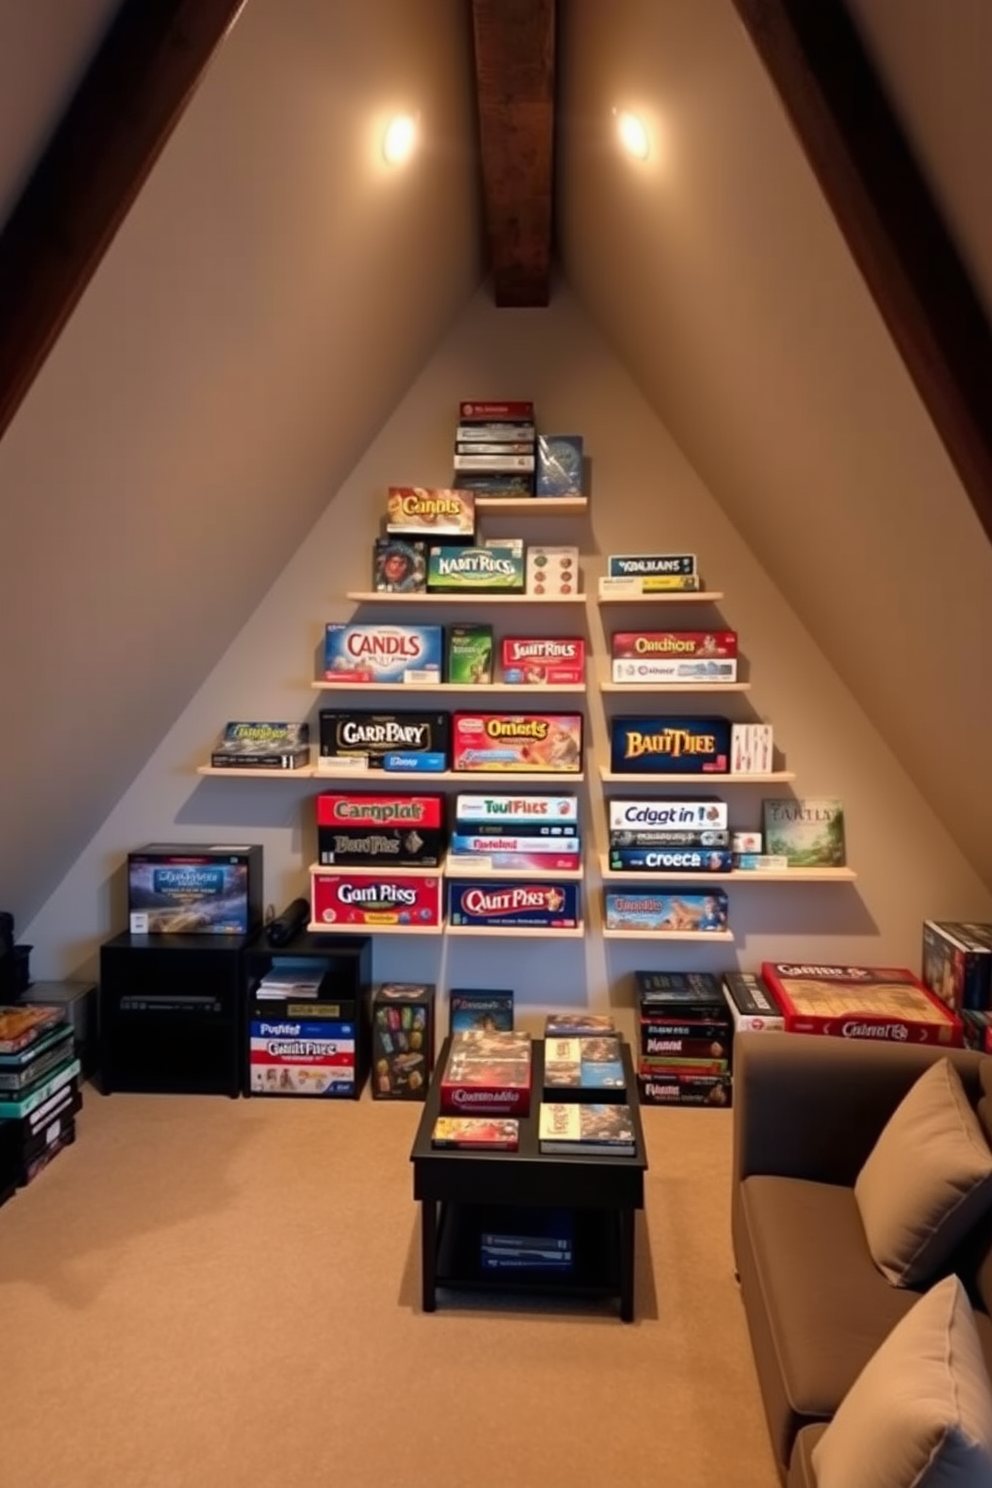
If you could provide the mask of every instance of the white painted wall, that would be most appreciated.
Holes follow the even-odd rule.
[[[497,311],[482,292],[473,300],[355,468],[332,493],[322,516],[26,932],[42,977],[94,969],[99,943],[126,925],[123,863],[128,849],[150,840],[262,842],[265,852],[265,899],[279,906],[308,888],[307,866],[314,856],[313,801],[320,782],[220,780],[195,776],[223,722],[232,717],[315,717],[328,695],[311,690],[324,623],[353,613],[344,591],[367,587],[370,555],[389,483],[446,484],[458,400],[465,397],[533,397],[544,430],[582,432],[592,464],[591,518],[540,518],[525,527],[501,517],[500,531],[516,526],[534,541],[579,541],[590,593],[610,551],[695,550],[708,584],[726,593],[715,614],[739,632],[753,688],[744,701],[728,701],[727,715],[770,719],[799,794],[838,794],[846,805],[850,862],[860,874],[855,886],[730,885],[735,947],[605,943],[599,934],[599,892],[594,871],[588,885],[589,933],[584,942],[450,941],[381,936],[375,941],[375,977],[424,978],[447,985],[511,985],[518,992],[523,1026],[534,1026],[546,1006],[588,1001],[597,1008],[629,1004],[628,972],[635,968],[753,968],[768,957],[918,966],[921,922],[927,916],[992,918],[990,896],[822,653],[573,299],[563,288],[548,311]],[[762,787],[727,788],[737,827],[759,826]],[[584,817],[588,846],[606,842],[600,790],[594,778],[586,789]],[[605,743],[602,701],[594,690],[587,698],[593,743]],[[601,635],[598,606],[588,604],[589,635]],[[509,624],[506,608],[491,611],[499,631]],[[542,631],[553,634],[555,620],[542,612]]]

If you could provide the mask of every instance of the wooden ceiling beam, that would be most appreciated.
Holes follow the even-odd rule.
[[[986,313],[842,0],[732,0],[774,84],[835,217],[986,532],[992,541],[992,337]]]
[[[472,0],[475,79],[478,103],[484,205],[494,296],[498,307],[541,307],[550,303],[553,217],[555,50],[555,0]]]
[[[0,236],[0,437],[7,428],[185,108],[214,53],[233,24],[246,0],[124,0],[91,64]]]

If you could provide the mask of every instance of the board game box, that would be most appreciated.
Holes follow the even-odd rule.
[[[610,555],[608,559],[607,576],[613,578],[672,576],[694,575],[697,571],[696,554],[626,554],[622,555]]]
[[[639,1095],[642,1104],[700,1106],[726,1108],[732,1105],[732,1079],[729,1074],[709,1075],[685,1075],[660,1077],[650,1074],[638,1074]]]
[[[427,589],[434,592],[523,593],[525,570],[523,554],[509,544],[462,547],[431,544],[428,551]]]
[[[387,503],[386,532],[391,535],[400,534],[428,537],[443,535],[470,537],[475,529],[475,504],[472,492],[465,489],[392,486],[388,488]]]
[[[583,719],[580,713],[479,713],[457,712],[452,717],[452,769],[461,772],[580,774],[582,767]]]
[[[659,848],[655,847],[618,847],[611,844],[609,852],[609,864],[611,871],[635,872],[692,872],[727,873],[733,868],[733,855],[728,849],[688,847]]]
[[[518,833],[530,827],[542,835],[556,835],[577,831],[578,801],[574,795],[555,795],[465,794],[459,793],[456,797],[455,809],[457,823],[504,828]]]
[[[703,1018],[718,1016],[726,1020],[727,1010],[719,978],[715,973],[641,970],[636,970],[633,975],[636,996],[642,1016],[658,1017],[661,1009],[677,1009],[679,1018],[690,1016],[690,1009],[697,1009],[691,1016]]]
[[[423,1101],[426,1097],[434,1060],[434,1027],[435,985],[426,983],[383,982],[374,988],[372,996],[372,1095],[377,1100],[406,1100]]]
[[[295,769],[307,766],[310,760],[308,723],[245,721],[229,721],[211,753],[210,763],[213,768],[266,768]]]
[[[493,1031],[512,1031],[514,1016],[514,992],[509,989],[451,988],[449,996],[449,1032],[454,1033],[474,1030]]]
[[[630,890],[615,891],[607,890],[605,896],[606,926],[608,930],[655,931],[681,933],[724,931],[728,930],[728,903],[726,894],[715,890],[704,893],[689,889],[676,889],[667,893],[646,892]]]
[[[658,773],[727,774],[729,769],[730,723],[724,717],[657,717],[639,715],[635,716],[615,716],[610,722],[611,752],[611,770],[615,773]]]
[[[426,876],[384,868],[374,876],[347,871],[316,871],[311,874],[312,920],[316,926],[350,927],[374,929],[383,926],[422,928],[440,926],[442,919],[442,879],[438,876]]]
[[[435,773],[446,770],[450,745],[450,720],[447,712],[381,711],[354,710],[342,711],[322,710],[319,715],[320,747],[317,770],[337,773],[353,767],[357,773],[368,770],[390,773],[395,770]]]
[[[505,637],[501,644],[501,660],[502,680],[509,685],[574,685],[583,683],[585,672],[585,640],[580,637]]]
[[[581,923],[580,906],[580,886],[576,881],[538,880],[523,882],[486,878],[476,882],[469,880],[448,880],[448,920],[454,926],[567,929],[578,928]]]
[[[325,627],[324,680],[348,686],[377,683],[401,684],[438,683],[442,680],[443,652],[443,628],[439,625],[362,624],[346,622],[330,622]]]
[[[857,1039],[869,1039],[961,1046],[963,1039],[961,1020],[908,969],[765,962],[760,975],[783,1012],[785,1031]]]
[[[568,1038],[611,1035],[616,1032],[615,1021],[612,1015],[575,1012],[564,1012],[545,1015],[544,1034],[545,1038]]]
[[[939,922],[930,920],[923,923],[922,980],[943,1002],[956,1011],[964,1009],[988,1009],[992,1000],[992,925],[973,922]]]
[[[575,546],[552,546],[532,544],[528,546],[526,556],[526,593],[538,598],[551,597],[565,597],[578,594],[580,589],[579,549]]]
[[[262,922],[263,902],[262,846],[258,845],[203,845],[188,844],[149,844],[128,854],[127,867],[129,930],[133,934],[157,933],[247,934]]]
[[[611,674],[613,682],[636,684],[655,682],[664,683],[678,681],[735,681],[737,677],[737,634],[731,631],[686,632],[678,631],[656,632],[623,632],[614,632],[611,641]]]
[[[526,1116],[530,1108],[531,1068],[531,1040],[529,1034],[521,1031],[499,1032],[474,1030],[452,1035],[448,1055],[440,1080],[440,1110],[442,1114]]]
[[[323,866],[358,866],[364,863],[412,867],[438,867],[444,852],[447,836],[444,822],[445,798],[432,795],[347,794],[323,792],[316,799],[318,861]]]
[[[292,1095],[353,1098],[356,1093],[356,1028],[354,1023],[324,1020],[252,1019],[249,1026],[249,1088],[252,1095]]]
[[[11,1055],[39,1042],[54,1029],[66,1022],[67,1014],[65,1005],[30,1004],[30,1005],[0,1006],[0,1054]]]
[[[446,638],[446,679],[449,683],[475,686],[492,684],[493,680],[494,643],[492,626],[487,624],[455,624],[447,627]]]
[[[380,537],[374,541],[373,555],[372,587],[376,592],[391,593],[417,593],[426,591],[427,561],[427,544],[423,540]]]
[[[479,1116],[475,1117],[442,1115],[435,1120],[431,1139],[432,1147],[440,1149],[471,1150],[502,1150],[517,1151],[519,1144],[519,1123],[516,1118],[508,1117]]]
[[[784,1031],[784,1015],[759,977],[751,973],[729,972],[724,974],[722,981],[724,994],[733,1020],[735,1031]]]
[[[583,488],[583,436],[575,434],[548,435],[537,436],[537,468],[536,493],[538,497],[581,496]]]
[[[542,1153],[554,1155],[599,1155],[632,1156],[636,1153],[636,1141],[631,1108],[623,1103],[609,1103],[541,1102],[539,1112],[539,1145]]]
[[[731,773],[740,774],[769,773],[774,769],[773,754],[773,728],[771,724],[759,723],[733,723],[731,731]]]
[[[710,798],[698,799],[681,798],[676,800],[653,799],[647,800],[629,800],[611,799],[608,804],[608,828],[611,833],[648,830],[661,831],[673,830],[726,831],[728,827],[728,803]]]
[[[763,801],[763,838],[765,855],[784,856],[789,867],[843,866],[846,862],[843,802],[835,798],[782,798]]]
[[[620,1050],[620,1040],[614,1035],[587,1035],[574,1037],[544,1036],[544,1090],[553,1101],[622,1099],[626,1090],[626,1078]]]

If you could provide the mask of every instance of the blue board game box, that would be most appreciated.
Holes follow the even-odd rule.
[[[728,719],[721,717],[703,717],[623,715],[614,717],[610,722],[611,745],[611,770],[615,773],[727,774],[729,770],[731,724]]]
[[[247,934],[262,922],[263,900],[262,847],[258,845],[149,844],[128,854],[127,866],[129,929],[133,934],[162,933]]]
[[[503,881],[488,877],[478,882],[470,880],[448,880],[448,921],[451,926],[504,927],[578,928],[581,923],[579,883],[549,879],[526,881]]]
[[[511,989],[452,988],[449,995],[449,1032],[454,1033],[478,1030],[487,1031],[514,1031],[514,993]]]

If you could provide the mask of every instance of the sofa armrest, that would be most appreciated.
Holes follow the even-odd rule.
[[[973,1105],[980,1096],[979,1067],[987,1055],[935,1045],[913,1045],[844,1040],[825,1036],[784,1033],[740,1033],[734,1042],[733,1138],[733,1184],[752,1174],[798,1177],[819,1181],[852,1185],[890,1115],[916,1079],[936,1058],[949,1057],[957,1068]]]

